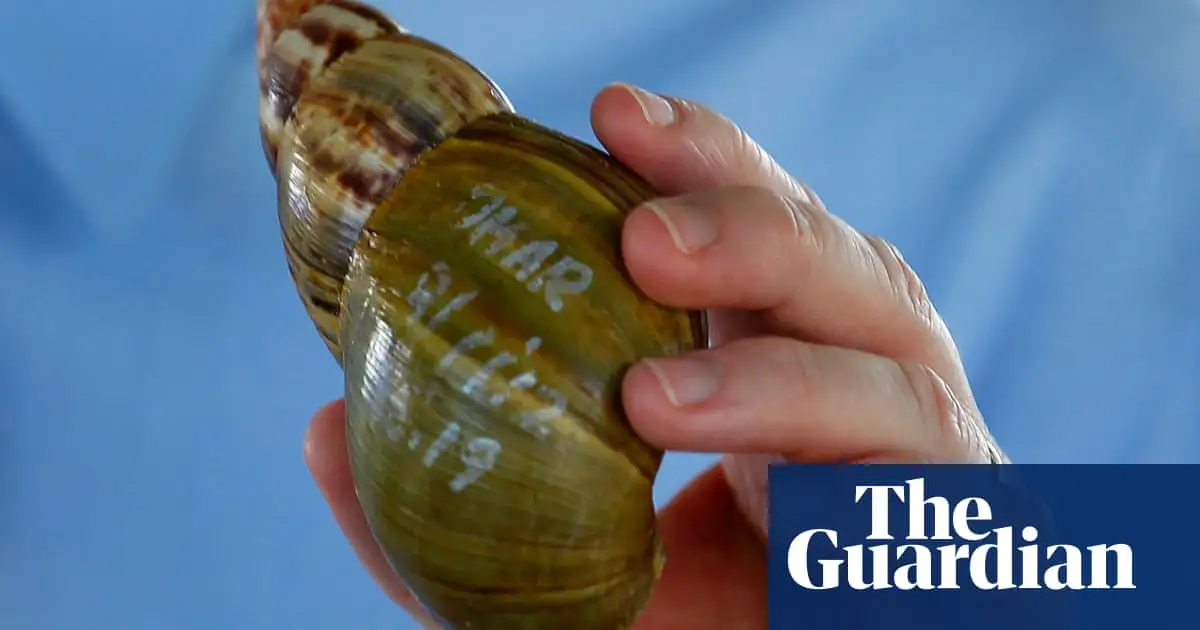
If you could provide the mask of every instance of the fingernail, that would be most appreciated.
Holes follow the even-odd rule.
[[[660,201],[647,203],[647,207],[662,221],[677,248],[685,254],[693,253],[713,242],[717,235],[717,225],[712,213],[708,210],[678,203]]]
[[[675,110],[667,100],[659,96],[632,85],[622,84],[634,97],[640,105],[646,120],[653,125],[665,126],[674,122],[676,118]]]
[[[673,357],[648,360],[644,361],[658,381],[665,395],[674,406],[682,406],[698,404],[714,395],[719,388],[722,377],[722,369],[718,362],[696,357]]]

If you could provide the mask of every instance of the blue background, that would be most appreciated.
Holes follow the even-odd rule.
[[[271,182],[258,137],[252,0],[0,0],[0,538],[0,628],[22,630],[413,629],[357,565],[303,467],[300,444],[309,415],[341,392],[341,376],[300,306],[282,257]],[[602,85],[620,79],[708,103],[738,122],[850,223],[894,241],[921,275],[955,336],[988,424],[1009,453],[1021,462],[1198,462],[1200,457],[1200,249],[1200,177],[1200,20],[1194,0],[764,0],[442,1],[377,3],[409,28],[452,48],[491,74],[525,115],[589,141],[588,105]],[[663,503],[715,456],[676,453],[668,457],[656,495]]]
[[[1200,591],[1200,548],[1196,543],[1200,525],[1200,507],[1192,490],[1200,485],[1200,466],[1017,465],[1003,468],[988,466],[773,466],[771,472],[769,543],[769,629],[847,630],[888,628],[933,630],[965,628],[1051,630],[1196,627],[1195,594]],[[917,477],[924,478],[926,499],[937,494],[955,502],[971,496],[987,499],[993,510],[992,522],[975,521],[975,533],[1012,524],[1016,537],[1025,525],[1037,526],[1042,553],[1051,544],[1089,545],[1125,543],[1133,548],[1133,590],[1044,591],[972,589],[965,560],[960,562],[957,591],[855,591],[846,587],[823,591],[802,589],[791,579],[786,562],[788,547],[797,533],[816,527],[839,531],[838,545],[901,545],[907,529],[907,510],[893,499],[889,511],[893,541],[870,541],[870,505],[867,499],[855,505],[855,485],[900,484]],[[810,576],[820,586],[818,559],[842,558],[822,542],[811,546]],[[927,545],[995,543],[994,535],[981,543],[961,540],[917,542]],[[1019,561],[1012,574],[1019,585],[1022,575]],[[1041,567],[1063,561],[1061,552]],[[1090,581],[1090,563],[1083,571],[1084,584]],[[913,560],[910,552],[891,569]],[[1108,581],[1115,584],[1114,567],[1110,562]],[[932,516],[928,516],[926,532],[932,533]],[[1026,543],[1016,538],[1013,547]]]

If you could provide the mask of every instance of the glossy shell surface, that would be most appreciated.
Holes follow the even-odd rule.
[[[260,110],[264,149],[277,177],[279,202],[278,209],[289,268],[308,313],[331,351],[340,360],[337,342],[338,304],[351,250],[368,215],[399,180],[416,157],[474,118],[513,109],[505,94],[481,72],[443,47],[404,32],[373,11],[345,2],[314,7],[300,19],[298,26],[282,32],[268,55],[264,71],[267,75]]]
[[[703,346],[708,336],[702,314],[663,308],[635,288],[621,264],[620,233],[626,214],[654,194],[646,183],[602,152],[516,115],[506,96],[478,69],[438,45],[407,33],[378,12],[347,0],[260,2],[260,33],[273,39],[259,47],[263,149],[277,181],[283,248],[303,305],[344,371],[348,445],[358,499],[384,555],[421,601],[447,628],[511,630],[621,630],[634,624],[665,564],[651,493],[663,453],[636,436],[622,412],[619,389],[624,370],[641,358],[675,354]]]
[[[662,454],[635,436],[619,408],[619,382],[625,368],[640,358],[687,351],[702,341],[703,323],[697,316],[656,305],[631,286],[620,263],[619,234],[626,211],[650,195],[645,185],[598,151],[512,115],[477,120],[425,155],[370,218],[352,259],[342,317],[349,440],[359,497],[382,548],[421,599],[456,627],[612,629],[626,627],[644,604],[664,562],[656,531],[652,487]]]

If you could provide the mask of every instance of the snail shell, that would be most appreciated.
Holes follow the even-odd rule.
[[[300,296],[319,333],[344,369],[350,463],[360,503],[383,554],[429,611],[450,628],[614,630],[633,625],[663,568],[665,556],[656,528],[652,489],[663,453],[637,437],[622,414],[618,393],[622,371],[639,358],[681,353],[706,343],[703,315],[658,306],[633,287],[620,261],[620,230],[627,211],[653,196],[650,186],[602,152],[516,115],[506,96],[482,72],[440,46],[407,33],[372,9],[342,1],[259,8],[270,42],[260,49],[263,148],[276,176],[284,251]]]

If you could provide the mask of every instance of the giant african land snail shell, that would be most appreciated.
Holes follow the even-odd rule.
[[[440,46],[408,34],[377,11],[350,1],[260,0],[261,123],[264,149],[278,184],[279,214],[288,266],[310,317],[344,370],[348,439],[359,501],[387,558],[431,612],[451,628],[546,630],[613,630],[632,626],[664,565],[651,491],[662,453],[637,438],[622,415],[617,395],[622,370],[639,358],[683,352],[703,345],[707,337],[702,315],[666,309],[649,301],[631,285],[620,263],[619,232],[626,212],[653,194],[646,184],[600,151],[518,117],[505,94],[477,69]]]

